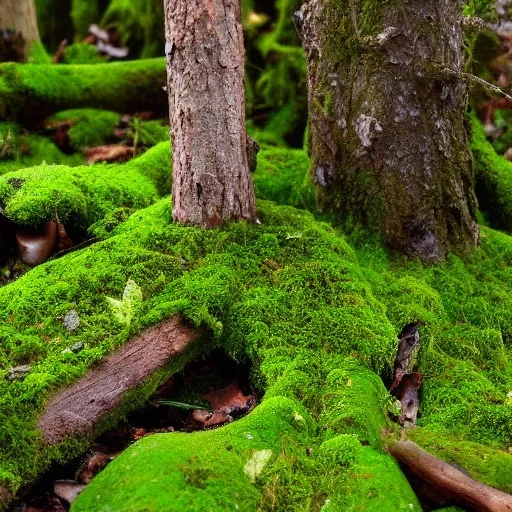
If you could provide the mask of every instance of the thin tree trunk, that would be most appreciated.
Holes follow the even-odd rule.
[[[165,0],[166,46],[171,134],[173,145],[173,217],[175,221],[209,227],[220,226],[224,221],[242,219],[253,220],[255,216],[255,200],[252,182],[248,167],[246,149],[243,34],[240,18],[240,0]]]
[[[37,23],[36,10],[34,0],[2,0],[0,7],[0,30],[11,30],[22,35],[25,45],[24,50],[26,54],[34,43],[39,41],[39,33]]]
[[[378,2],[374,0],[307,0],[295,18],[307,53],[314,178],[321,187],[320,205],[379,231],[390,246],[411,256],[418,256],[425,261],[435,261],[443,258],[448,251],[467,252],[478,243],[479,232],[475,219],[476,203],[472,173],[472,161],[465,122],[467,87],[456,75],[463,65],[461,6],[460,0],[398,0],[391,2]]]

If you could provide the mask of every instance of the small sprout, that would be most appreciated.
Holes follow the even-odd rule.
[[[158,400],[157,403],[160,404],[174,407],[184,409],[197,410],[201,410],[210,412],[210,409],[204,406],[195,404],[190,404],[181,402],[166,400]]]

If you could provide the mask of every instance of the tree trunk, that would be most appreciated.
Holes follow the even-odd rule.
[[[242,219],[253,220],[255,216],[255,198],[247,161],[246,146],[244,81],[244,51],[239,0],[165,0],[166,46],[171,134],[173,145],[173,217],[175,221],[209,227],[220,226],[224,221]]]
[[[16,34],[21,34],[24,44],[23,49],[25,56],[33,44],[39,40],[39,34],[34,0],[2,0],[0,8],[0,30],[9,30]]]
[[[410,256],[418,256],[424,261],[435,261],[443,258],[449,250],[465,254],[478,243],[479,233],[475,218],[476,203],[472,173],[472,161],[466,128],[467,87],[457,75],[463,64],[461,5],[460,0],[396,0],[392,2],[378,2],[374,0],[307,0],[295,17],[307,55],[314,179],[320,186],[320,206],[379,231],[390,246]]]

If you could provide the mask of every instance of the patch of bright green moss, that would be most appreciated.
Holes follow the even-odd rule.
[[[147,206],[156,200],[160,195],[168,192],[170,179],[169,144],[162,143],[136,159],[122,165],[99,165],[84,167],[55,166],[43,164],[39,166],[4,174],[0,178],[0,203],[8,216],[15,222],[24,225],[39,225],[51,219],[57,219],[71,226],[75,229],[83,231],[117,207],[137,209]]]
[[[77,43],[68,46],[64,49],[62,62],[66,64],[82,65],[87,64],[96,64],[105,63],[106,59],[99,53],[98,48],[94,45],[82,43]]]
[[[264,147],[259,151],[257,159],[258,165],[253,177],[254,184],[257,197],[275,201],[279,204],[285,204],[314,211],[316,207],[316,194],[309,173],[310,161],[305,151],[280,148]]]
[[[52,121],[70,121],[72,125],[68,132],[69,141],[75,150],[80,150],[89,147],[103,145],[110,141],[113,137],[115,128],[118,124],[121,116],[119,113],[94,109],[74,109],[60,112],[52,117]]]
[[[471,146],[474,157],[475,165],[476,191],[480,208],[487,214],[489,223],[493,227],[500,229],[512,230],[512,163],[496,153],[491,143],[487,141],[482,126],[476,117],[472,116],[471,120],[472,128],[472,139]]]

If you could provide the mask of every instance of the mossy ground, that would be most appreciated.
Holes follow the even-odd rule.
[[[511,342],[512,237],[483,227],[481,247],[465,260],[451,256],[444,264],[426,268],[416,261],[393,261],[379,243],[364,233],[354,231],[349,238],[307,212],[265,201],[258,202],[259,225],[240,222],[213,231],[171,224],[168,198],[133,214],[124,222],[115,222],[119,196],[115,188],[107,216],[95,226],[104,241],[39,266],[0,290],[0,424],[0,478],[14,490],[34,478],[54,460],[65,460],[83,450],[86,441],[69,441],[56,448],[42,448],[34,427],[38,412],[55,389],[80,377],[89,366],[142,329],[176,312],[212,330],[211,349],[219,347],[236,360],[251,360],[253,367],[252,383],[261,391],[262,403],[244,419],[215,431],[151,436],[134,445],[94,480],[73,506],[73,511],[205,510],[224,510],[238,506],[240,510],[411,510],[420,510],[418,502],[393,459],[382,450],[381,430],[394,430],[388,417],[396,408],[382,381],[390,380],[397,333],[405,322],[424,321],[419,366],[425,376],[417,442],[468,469],[475,477],[508,491],[507,483],[497,469],[510,466],[511,455],[505,451],[512,445],[512,366],[509,361]],[[258,194],[301,207],[314,205],[304,152],[269,149],[261,152],[255,178]],[[139,286],[142,296],[123,317],[115,312],[108,297],[119,298],[129,278]],[[146,154],[129,164],[143,169],[155,184],[159,175]],[[32,369],[23,380],[7,381],[9,367],[29,363]],[[67,332],[61,320],[73,308],[82,322],[76,331]],[[134,395],[139,403],[155,389],[161,374]],[[86,346],[77,354],[64,350],[80,341]],[[83,188],[84,199],[94,205],[91,189]],[[488,465],[477,464],[477,453],[486,453]],[[288,188],[287,179],[300,186]],[[184,360],[167,371],[177,370]]]

